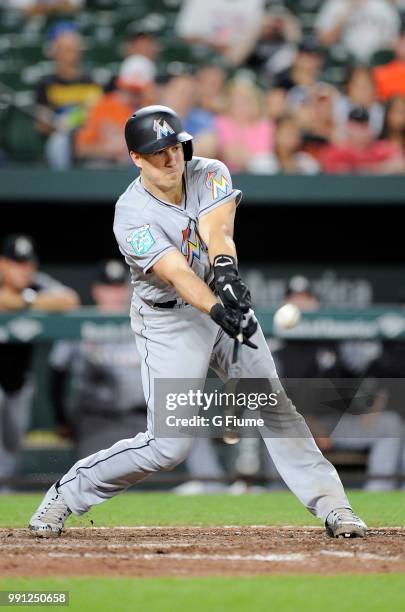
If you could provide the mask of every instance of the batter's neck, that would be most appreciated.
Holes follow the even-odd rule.
[[[184,183],[184,179],[182,178],[181,182],[172,189],[168,190],[163,190],[158,186],[153,184],[141,177],[141,181],[145,189],[156,198],[175,205],[181,205],[183,198]]]

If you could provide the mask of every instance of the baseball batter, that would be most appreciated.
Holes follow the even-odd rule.
[[[324,521],[330,536],[364,536],[367,528],[363,521],[354,515],[336,471],[318,449],[303,418],[285,394],[278,380],[274,363],[263,334],[253,314],[249,290],[239,276],[233,234],[235,211],[242,198],[241,192],[233,188],[229,172],[225,165],[217,160],[193,157],[192,136],[185,132],[177,115],[168,107],[152,106],[138,110],[126,123],[125,134],[129,154],[141,173],[117,201],[114,225],[114,232],[121,251],[130,267],[134,289],[131,307],[131,323],[142,360],[142,380],[148,411],[148,426],[146,432],[124,440],[79,461],[50,489],[30,521],[29,528],[34,535],[47,537],[61,534],[66,518],[72,513],[81,515],[95,505],[124,491],[153,472],[172,469],[187,457],[192,441],[186,437],[158,437],[154,435],[154,418],[164,407],[155,403],[155,379],[204,379],[210,366],[226,381],[235,339],[243,332],[243,343],[240,349],[240,364],[243,377],[268,379],[279,392],[277,406],[260,411],[264,423],[261,434],[277,469],[290,489],[312,513]]]

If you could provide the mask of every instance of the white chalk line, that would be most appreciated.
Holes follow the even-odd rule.
[[[196,560],[213,561],[252,561],[267,562],[272,561],[293,562],[306,560],[307,555],[299,553],[283,554],[251,555],[218,555],[173,553],[169,553],[164,555],[135,553],[131,554],[117,554],[113,557],[104,553],[99,553],[95,552],[82,554],[78,553],[50,552],[46,556],[54,558],[107,558],[111,560],[116,558],[127,559],[136,559],[156,562],[157,558],[172,560],[192,561]]]
[[[32,544],[38,554],[52,554],[55,550],[59,556],[69,553],[62,552],[58,552],[62,549],[73,549],[84,552],[70,553],[78,556],[82,556],[88,554],[99,554],[95,552],[90,553],[86,552],[88,547],[87,543],[59,541],[55,542],[47,540],[34,540]],[[190,548],[195,546],[195,543],[186,542],[166,543],[106,544],[102,542],[93,542],[91,547],[106,550],[123,550],[134,551],[134,549],[148,549],[169,550],[175,548]],[[353,551],[346,551],[322,549],[312,554],[313,557],[318,554],[340,558],[358,558],[362,560],[376,560],[389,561],[402,559],[397,555],[381,555],[373,553]],[[27,545],[19,543],[14,544],[9,543],[1,546],[4,552],[20,549],[26,549]],[[237,556],[242,560],[267,560],[262,559],[263,555],[256,555],[250,556]],[[291,555],[308,556],[308,553],[286,553],[284,556],[290,557]],[[209,543],[199,543],[198,546],[204,548],[212,545]],[[164,557],[168,558],[171,555],[181,553],[170,553]],[[160,552],[150,556],[155,558]],[[113,557],[118,557],[119,553],[113,555]],[[212,554],[206,557],[212,558]],[[274,553],[269,553],[266,557]],[[189,554],[187,558],[192,558]],[[107,556],[111,558],[111,555],[104,555]]]
[[[89,545],[93,548],[99,548],[111,550],[118,549],[124,549],[133,550],[137,548],[146,549],[156,548],[159,549],[166,549],[184,547],[191,548],[196,546],[194,542],[184,542],[180,541],[175,543],[158,542],[125,544],[116,544],[93,541],[85,543],[73,541],[63,541],[57,540],[56,542],[48,539],[40,539],[34,540],[31,535],[30,543],[7,543],[1,545],[1,550],[7,550],[26,549],[30,547],[34,547],[40,552],[43,550],[67,548],[82,549],[88,549]],[[212,547],[211,543],[199,543],[198,547]]]
[[[162,555],[156,553],[152,554],[148,553],[117,553],[113,555],[103,552],[57,552],[48,551],[45,556],[49,558],[60,559],[70,558],[71,559],[111,559],[155,561],[158,559],[162,560],[199,561],[227,561],[250,562],[284,562],[288,563],[309,561],[314,562],[317,560],[315,555],[311,553],[274,553],[249,555],[229,554],[223,554],[169,553]],[[369,553],[362,553],[346,551],[337,551],[321,550],[319,554],[337,558],[341,558],[364,561],[372,560],[388,562],[393,562],[399,560],[399,556],[386,556]],[[42,553],[35,555],[28,553],[26,557],[38,559]]]
[[[94,551],[90,553],[86,552],[89,544],[78,542],[43,540],[39,539],[37,540],[31,540],[32,547],[36,548],[36,553],[39,554],[62,556],[66,554],[70,554],[78,557],[100,553]],[[133,544],[107,543],[95,541],[91,543],[92,548],[114,551],[116,550],[131,551],[131,557],[138,554],[133,549],[148,549],[169,550],[175,548],[190,548],[195,546],[195,542],[181,542],[169,543],[165,542],[159,543],[139,543]],[[318,554],[340,558],[356,558],[362,560],[372,560],[391,561],[400,560],[401,556],[389,556],[366,552],[333,550],[322,549],[309,555],[314,557]],[[270,553],[266,555],[243,555],[245,556],[225,555],[228,560],[231,556],[238,560],[270,560],[269,555],[280,557],[279,553]],[[1,547],[4,552],[12,552],[18,549],[26,549],[28,545],[21,543],[16,543],[8,542]],[[289,560],[291,556],[297,555],[296,561],[300,558],[308,557],[308,553],[288,553],[284,554]],[[119,558],[128,557],[127,553],[116,553],[112,555],[104,554],[105,557],[114,558]],[[187,558],[197,558],[185,553],[170,553],[165,555],[165,558],[174,558],[173,555],[178,554],[186,555]],[[213,555],[203,555],[204,558],[218,558],[223,556]],[[212,545],[209,543],[199,543],[198,546],[204,548]],[[64,552],[60,549],[71,549],[84,552]],[[161,553],[156,552],[149,557],[154,558]],[[146,558],[141,555],[140,558]]]
[[[319,553],[323,555],[331,556],[341,558],[357,558],[361,560],[372,560],[389,561],[393,561],[400,560],[400,556],[392,556],[380,555],[372,553],[355,553],[348,551],[321,550],[320,550]]]

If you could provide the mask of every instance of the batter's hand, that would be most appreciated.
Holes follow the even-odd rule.
[[[236,261],[232,256],[226,255],[217,255],[214,260],[213,266],[214,272],[216,293],[225,307],[240,311],[247,314],[252,307],[250,291],[240,277],[237,267]]]
[[[210,313],[211,318],[232,338],[235,339],[242,331],[243,339],[243,344],[255,349],[258,348],[255,344],[248,339],[254,334],[257,329],[257,322],[254,316],[248,314],[243,316],[243,313],[232,308],[226,308],[221,304],[217,303],[211,308]]]
[[[250,338],[256,331],[258,327],[258,323],[253,310],[251,308],[247,313],[242,316],[241,330],[244,338]],[[249,344],[257,348],[253,343]]]

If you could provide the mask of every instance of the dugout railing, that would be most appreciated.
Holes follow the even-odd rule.
[[[322,175],[310,176],[281,174],[272,176],[262,175],[240,174],[233,176],[233,183],[244,192],[244,201],[258,205],[268,206],[274,203],[298,206],[319,205],[323,206],[334,205],[367,206],[404,205],[405,175]],[[135,168],[120,169],[106,168],[101,171],[96,169],[77,168],[60,172],[39,166],[11,166],[0,169],[0,202],[19,204],[29,203],[34,204],[50,202],[54,205],[81,202],[111,205],[136,176]]]

